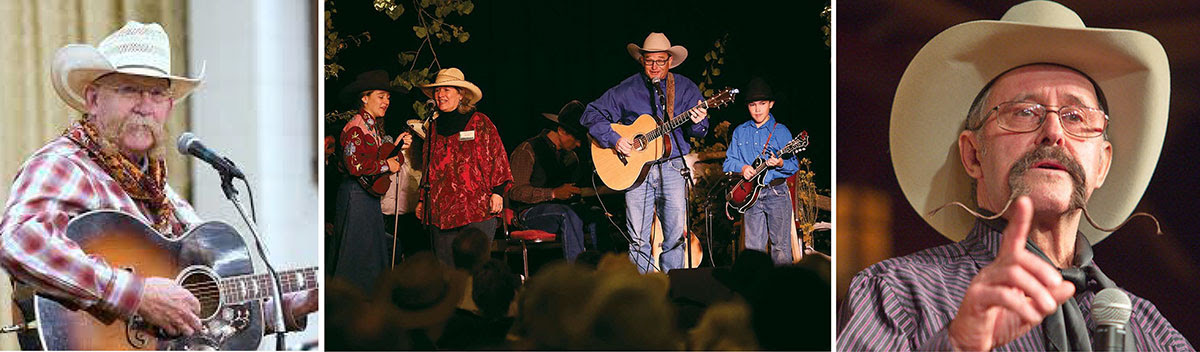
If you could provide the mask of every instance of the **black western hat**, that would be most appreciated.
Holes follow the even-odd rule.
[[[357,104],[360,92],[376,90],[383,90],[388,92],[393,95],[400,95],[407,94],[408,90],[402,87],[396,87],[391,85],[388,72],[384,70],[373,70],[358,74],[355,80],[343,88],[339,93],[339,99],[345,104],[357,106]]]
[[[743,95],[745,103],[749,103],[757,101],[766,100],[774,101],[775,97],[769,85],[761,77],[753,77],[747,84],[744,95]]]
[[[579,121],[585,108],[584,104],[577,100],[572,100],[562,107],[557,114],[543,113],[546,118],[565,130],[577,139],[582,142],[587,140],[587,129],[581,125]]]

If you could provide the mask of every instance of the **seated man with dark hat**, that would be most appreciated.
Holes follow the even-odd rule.
[[[891,153],[899,183],[912,207],[942,234],[958,242],[883,261],[858,273],[850,283],[838,320],[838,350],[876,350],[1020,350],[1195,350],[1150,302],[1118,287],[1094,263],[1092,247],[1131,214],[1153,174],[1167,126],[1170,72],[1164,48],[1150,35],[1130,30],[1087,28],[1077,14],[1056,2],[1030,1],[1011,7],[1000,21],[974,21],[948,28],[928,42],[910,63],[897,88],[891,116]],[[973,211],[960,203],[973,199],[979,208]],[[936,212],[949,204],[963,207]]]
[[[594,246],[596,242],[595,224],[585,224],[578,211],[568,202],[582,192],[574,183],[581,169],[579,159],[575,151],[586,140],[587,130],[578,122],[585,106],[576,100],[563,105],[558,114],[543,114],[555,125],[554,129],[546,130],[518,145],[510,157],[514,184],[509,194],[517,221],[525,227],[558,234],[563,242],[563,251],[566,259],[573,262],[576,257],[585,250],[585,226]]]
[[[786,179],[800,169],[795,155],[775,155],[793,138],[790,130],[778,122],[770,112],[776,101],[769,86],[760,78],[755,77],[749,82],[746,89],[745,100],[751,119],[737,126],[733,131],[723,168],[725,172],[736,173],[746,180],[753,179],[759,161],[769,166],[761,172],[766,172],[761,181],[764,187],[758,192],[757,199],[744,213],[744,248],[770,253],[775,265],[793,264],[790,235],[793,218],[791,198]],[[767,252],[768,239],[772,248]]]

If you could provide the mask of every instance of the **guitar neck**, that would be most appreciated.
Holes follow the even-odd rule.
[[[782,158],[784,155],[796,153],[804,150],[804,147],[801,145],[789,143],[780,152],[776,154],[776,156]],[[758,166],[754,170],[754,175],[759,176],[761,175],[763,170],[767,168],[766,160],[760,158],[755,161],[758,162]]]
[[[219,284],[223,303],[228,304],[235,304],[255,300],[269,298],[274,295],[272,280],[269,274],[264,273],[233,277],[222,279]],[[310,267],[279,272],[280,282],[283,294],[317,288],[318,284],[316,272],[317,267]]]
[[[682,125],[685,121],[689,120],[688,116],[689,112],[699,106],[698,105],[672,118],[666,122],[660,125],[651,132],[646,134],[647,140],[653,140],[659,137],[667,134]]]

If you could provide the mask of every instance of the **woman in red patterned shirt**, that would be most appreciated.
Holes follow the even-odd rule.
[[[427,173],[428,193],[423,194],[417,212],[427,225],[431,225],[435,254],[445,264],[453,266],[451,244],[460,232],[469,227],[477,228],[490,236],[494,234],[497,224],[496,216],[503,210],[503,195],[511,185],[512,177],[506,151],[493,123],[485,114],[476,111],[475,105],[481,98],[483,92],[475,85],[467,80],[458,68],[440,69],[434,83],[422,87],[425,94],[435,100],[439,114],[432,124],[425,152],[428,157]]]

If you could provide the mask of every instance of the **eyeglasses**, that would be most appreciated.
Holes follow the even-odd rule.
[[[98,85],[98,87],[111,89],[121,98],[129,100],[136,100],[141,99],[144,95],[148,95],[152,102],[159,103],[165,102],[172,97],[172,93],[169,88],[161,87],[154,87],[126,84],[118,84],[116,85]]]
[[[1109,119],[1107,115],[1103,110],[1080,106],[1063,106],[1055,110],[1050,109],[1043,105],[1037,103],[1016,101],[1001,103],[988,112],[997,116],[997,123],[999,127],[1010,132],[1023,133],[1035,131],[1043,125],[1049,112],[1054,112],[1058,114],[1062,126],[1067,134],[1081,138],[1090,138],[1100,136],[1105,132]]]
[[[668,64],[668,59],[656,60],[643,59],[643,64],[646,66],[653,66],[664,67]]]

